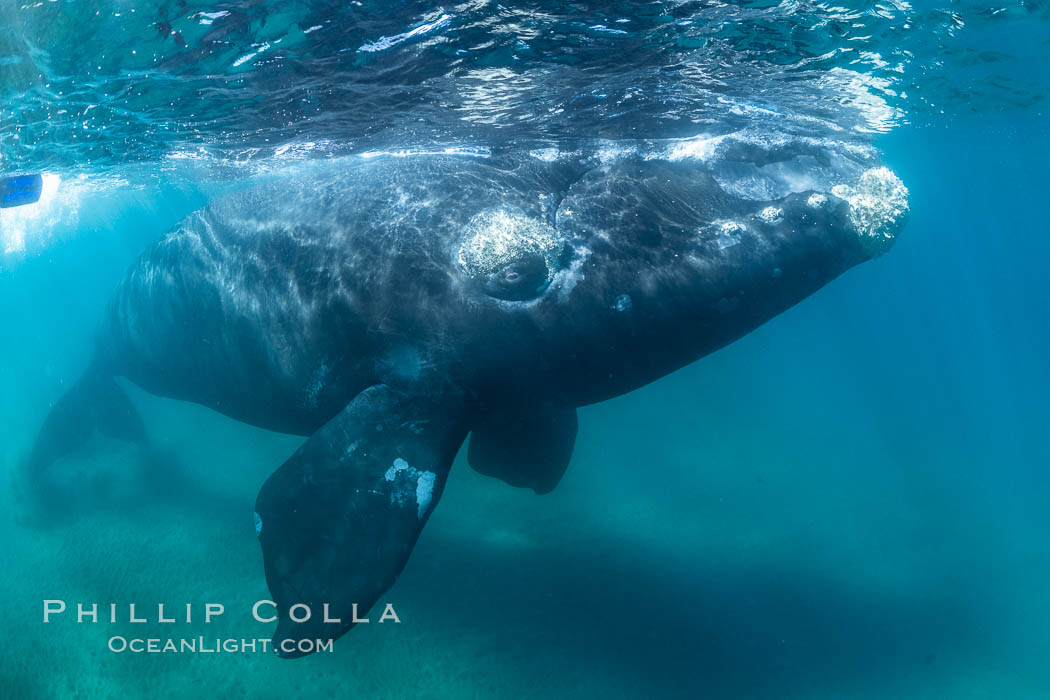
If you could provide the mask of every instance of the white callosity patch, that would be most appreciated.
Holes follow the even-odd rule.
[[[744,228],[740,223],[733,221],[724,221],[719,224],[719,231],[720,235],[730,236],[738,234],[744,230]]]
[[[774,206],[768,206],[759,212],[758,217],[766,223],[771,224],[775,223],[781,219],[783,215],[783,210]]]
[[[545,259],[550,278],[557,269],[561,242],[556,230],[552,226],[518,212],[502,209],[497,209],[479,213],[469,222],[458,255],[458,262],[472,277],[481,278],[496,272],[511,263],[531,255],[540,255]]]
[[[849,219],[866,251],[874,257],[883,254],[891,248],[909,210],[907,189],[899,178],[885,166],[865,171],[854,186],[836,185],[831,193],[849,203]]]
[[[423,518],[429,510],[433,496],[433,491],[436,481],[436,474],[429,471],[419,470],[411,466],[402,458],[396,458],[385,474],[385,480],[393,485],[390,492],[390,501],[392,505],[404,506],[408,501],[409,494],[413,495],[417,506],[417,514],[419,519]]]
[[[741,242],[741,237],[746,230],[744,225],[736,221],[727,221],[723,220],[713,222],[715,233],[715,238],[718,248],[722,250],[735,246]]]
[[[827,205],[828,199],[826,195],[819,193],[813,193],[807,200],[807,205],[812,208],[819,209]]]
[[[385,480],[389,482],[395,482],[398,472],[410,470],[411,468],[405,460],[401,458],[394,459],[394,461],[392,466],[385,472]]]
[[[255,532],[257,536],[261,534],[263,523],[262,519],[258,513],[254,513],[254,524]]]

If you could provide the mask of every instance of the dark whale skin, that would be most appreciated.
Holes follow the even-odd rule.
[[[376,383],[406,384],[439,373],[483,402],[540,394],[558,404],[580,406],[630,392],[723,346],[809,295],[867,256],[846,222],[841,201],[819,210],[804,206],[809,193],[794,194],[776,203],[785,213],[775,225],[752,220],[738,241],[726,247],[710,224],[719,218],[745,221],[768,204],[731,198],[702,170],[688,164],[633,162],[583,171],[537,163],[507,165],[454,157],[430,156],[422,163],[407,159],[379,159],[296,181],[262,186],[217,203],[191,217],[141,256],[119,287],[99,331],[100,356],[108,368],[156,394],[201,403],[242,421],[280,432],[311,435],[363,389]],[[537,300],[523,304],[492,299],[456,265],[455,250],[472,215],[493,208],[512,207],[555,226],[570,244],[590,252],[578,257],[579,269],[556,278]],[[629,299],[630,309],[617,309],[617,299]]]
[[[40,475],[95,429],[126,439],[144,439],[141,423],[111,377],[123,376],[154,394],[203,404],[242,422],[310,438],[266,481],[258,495],[254,520],[279,621],[274,640],[282,657],[302,656],[298,640],[338,638],[348,630],[351,609],[367,610],[394,583],[441,494],[452,460],[469,432],[468,461],[476,470],[544,494],[553,489],[569,464],[577,429],[576,408],[634,390],[724,346],[813,293],[853,266],[886,250],[905,220],[907,191],[887,169],[846,170],[828,192],[797,188],[767,201],[737,195],[704,160],[633,157],[547,161],[539,158],[434,155],[345,160],[303,168],[217,201],[189,218],[143,254],[124,277],[100,324],[95,362],[46,419],[30,459],[30,472]],[[293,621],[291,613],[299,604],[319,611],[325,604],[341,622]]]

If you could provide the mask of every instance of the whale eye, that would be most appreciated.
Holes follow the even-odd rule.
[[[492,297],[509,301],[523,301],[533,298],[543,291],[549,282],[548,269],[543,256],[534,254],[509,263],[489,276],[484,283],[485,292]]]
[[[546,222],[527,216],[516,210],[497,209],[483,212],[471,219],[466,228],[457,253],[458,264],[488,296],[505,301],[524,301],[536,298],[545,290],[564,261],[565,244],[556,230]]]

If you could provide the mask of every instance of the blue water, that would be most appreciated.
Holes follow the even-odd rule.
[[[161,625],[41,623],[41,601],[225,602],[231,611],[217,624],[179,626],[178,635],[267,635],[242,612],[267,595],[258,547],[246,516],[262,482],[301,442],[235,423],[202,409],[130,390],[156,443],[164,475],[130,476],[130,457],[115,445],[88,457],[84,468],[111,474],[58,525],[41,529],[17,523],[14,491],[0,488],[0,589],[8,623],[0,680],[11,698],[195,697],[656,698],[1050,698],[1050,438],[1046,267],[1050,257],[1044,171],[1049,160],[1050,16],[1046,3],[845,3],[393,4],[301,2],[162,2],[147,11],[128,2],[19,3],[0,6],[0,171],[49,173],[53,190],[39,206],[0,213],[0,467],[13,476],[49,407],[83,371],[104,303],[133,259],[181,218],[250,178],[278,177],[306,160],[454,148],[477,158],[501,149],[595,148],[752,129],[827,136],[875,147],[911,190],[911,220],[891,253],[856,269],[738,342],[637,392],[580,411],[580,436],[568,474],[555,492],[541,498],[480,476],[459,459],[444,497],[392,593],[404,624],[353,630],[328,653],[288,663],[265,655],[129,655],[105,650],[111,634],[170,635]]]

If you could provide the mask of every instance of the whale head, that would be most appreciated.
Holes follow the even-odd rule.
[[[854,152],[807,140],[757,144],[745,138],[722,138],[701,148],[682,143],[658,153],[631,153],[600,163],[579,175],[559,194],[550,210],[529,211],[488,201],[469,220],[458,240],[454,258],[475,303],[495,309],[500,335],[516,342],[504,343],[487,330],[476,344],[496,346],[504,363],[483,380],[491,383],[513,365],[521,377],[546,372],[569,402],[579,404],[608,398],[641,386],[733,341],[811,294],[853,266],[888,252],[908,219],[908,190],[898,176],[867,150]],[[524,384],[505,393],[528,392]]]

